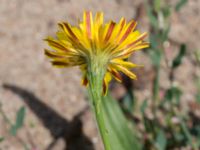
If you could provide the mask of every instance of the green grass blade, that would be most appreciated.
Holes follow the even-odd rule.
[[[15,124],[11,126],[10,133],[15,136],[17,132],[17,130],[21,128],[23,126],[25,115],[25,108],[23,105],[18,111],[17,113],[16,120]]]
[[[166,148],[167,143],[167,139],[166,139],[164,131],[160,130],[157,136],[156,141],[156,145],[159,150],[165,150]]]
[[[180,1],[176,4],[175,9],[177,11],[178,11],[189,1],[187,0],[178,0]]]
[[[138,150],[142,149],[139,147],[141,147],[135,136],[128,126],[128,123],[123,114],[117,102],[114,100],[109,96],[105,96],[104,98],[103,96],[102,102],[103,110],[102,110],[105,121],[106,127],[108,132],[110,145],[112,150]]]
[[[185,44],[181,44],[180,49],[178,54],[175,58],[172,63],[172,68],[174,69],[178,67],[182,62],[182,60],[186,53],[186,45]]]

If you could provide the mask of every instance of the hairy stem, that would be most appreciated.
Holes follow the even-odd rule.
[[[108,132],[105,125],[105,121],[103,116],[102,107],[103,107],[102,102],[102,96],[103,98],[102,90],[103,80],[105,73],[106,70],[103,68],[105,68],[105,64],[103,63],[102,59],[94,58],[92,62],[88,67],[88,73],[89,87],[89,91],[92,102],[93,108],[97,122],[100,133],[104,144],[105,150],[111,150],[111,149],[108,136]],[[99,59],[99,63],[98,61]]]

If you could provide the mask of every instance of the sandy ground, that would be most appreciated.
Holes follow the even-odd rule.
[[[120,17],[125,16],[128,20],[136,16],[136,8],[144,1],[138,0],[108,0],[110,1],[103,0],[99,1],[95,0],[37,0],[0,0],[0,96],[0,101],[3,105],[2,107],[10,119],[14,121],[16,112],[21,106],[26,106],[25,128],[18,131],[18,139],[7,135],[8,125],[4,123],[0,116],[0,134],[6,137],[5,141],[0,144],[0,150],[19,150],[23,149],[21,142],[26,143],[35,150],[46,150],[48,147],[54,150],[60,150],[71,147],[73,149],[83,148],[93,150],[102,150],[102,145],[98,136],[96,126],[91,113],[87,108],[88,104],[86,98],[87,95],[85,89],[80,84],[80,72],[78,68],[60,69],[53,68],[43,54],[43,49],[48,46],[42,40],[48,35],[54,36],[57,29],[57,22],[66,20],[75,25],[78,19],[81,19],[83,10],[104,11],[106,20],[111,19],[118,21]],[[200,13],[200,0],[190,0],[187,6],[179,12],[172,16],[174,24],[170,33],[170,38],[174,41],[178,43],[186,42],[189,46],[189,50],[200,49],[200,27],[199,29],[200,20],[198,17]],[[191,79],[192,69],[192,64],[189,59],[185,59],[183,68],[179,70],[185,71],[179,79],[186,85],[191,83],[185,79]],[[143,31],[147,28],[147,23],[145,18],[140,18],[139,28]],[[141,64],[143,61],[138,54],[137,62]],[[193,92],[193,89],[185,89],[188,93]]]

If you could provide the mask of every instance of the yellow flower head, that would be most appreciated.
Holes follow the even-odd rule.
[[[131,72],[130,69],[139,66],[127,61],[127,58],[135,51],[149,46],[149,43],[145,42],[144,39],[147,35],[147,33],[140,33],[139,31],[135,30],[136,26],[136,21],[132,20],[128,22],[123,18],[117,23],[110,21],[104,24],[103,21],[103,13],[101,12],[96,13],[94,19],[90,11],[85,11],[83,15],[83,22],[79,22],[79,27],[73,26],[66,22],[59,23],[59,29],[57,33],[57,38],[48,37],[46,40],[50,47],[54,50],[49,50],[45,49],[45,54],[52,59],[52,64],[57,67],[81,66],[80,67],[83,73],[83,77],[82,81],[83,85],[87,85],[89,81],[87,75],[89,71],[88,66],[96,61],[102,62],[105,72],[103,82],[103,91],[105,95],[108,85],[108,84],[113,76],[117,81],[123,81],[119,72],[122,72],[131,78],[136,80],[136,75]],[[98,66],[102,68],[102,65]]]

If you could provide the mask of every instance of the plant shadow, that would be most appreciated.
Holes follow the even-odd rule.
[[[74,118],[70,121],[61,116],[54,110],[50,107],[44,103],[43,103],[41,99],[40,99],[31,92],[27,90],[14,85],[9,84],[5,84],[2,86],[6,89],[11,91],[21,97],[22,99],[29,108],[38,118],[42,123],[45,128],[49,130],[50,133],[53,138],[53,140],[46,149],[46,150],[50,150],[55,146],[57,142],[60,138],[64,140],[65,142],[65,146],[64,150],[95,150],[94,146],[89,138],[83,133],[83,128],[82,130],[83,124],[81,120],[81,117],[83,114],[87,109],[87,108],[81,111],[73,117]]]

